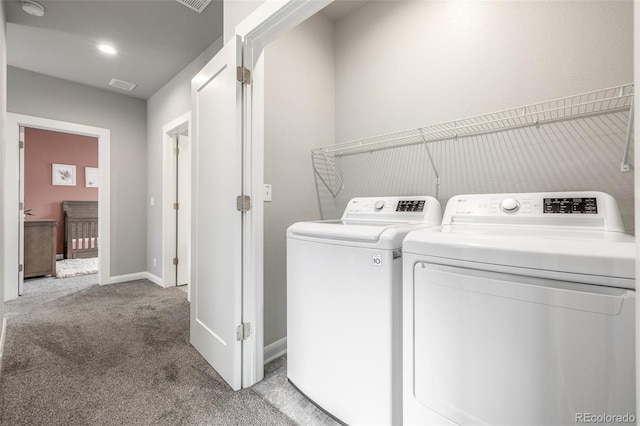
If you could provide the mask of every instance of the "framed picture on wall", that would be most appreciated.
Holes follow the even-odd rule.
[[[52,166],[52,184],[55,185],[72,186],[76,186],[76,165],[58,164],[53,163]]]
[[[99,169],[94,167],[85,167],[85,186],[88,187],[98,187],[99,179]]]

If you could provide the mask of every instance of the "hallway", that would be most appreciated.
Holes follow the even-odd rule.
[[[98,287],[96,274],[67,279],[46,278],[25,281],[25,296],[6,303],[7,333],[0,377],[0,425],[25,425],[41,424],[58,425],[203,425],[288,425],[294,423],[250,388],[234,393],[189,343],[189,306],[184,292],[178,288],[163,289],[146,280]]]

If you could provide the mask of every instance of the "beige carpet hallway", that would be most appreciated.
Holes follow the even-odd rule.
[[[25,281],[25,295],[16,300],[6,303],[7,333],[0,376],[0,425],[292,425],[291,421],[250,388],[234,393],[189,343],[189,305],[186,300],[186,294],[177,288],[164,289],[146,280],[98,287],[95,274],[62,280],[51,278]]]

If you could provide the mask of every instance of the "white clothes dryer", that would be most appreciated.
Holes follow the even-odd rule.
[[[404,241],[403,326],[403,391],[405,424],[512,425],[572,425],[583,423],[609,424],[635,421],[635,242],[632,236],[625,234],[615,199],[599,191],[598,192],[548,193],[465,195],[453,197],[447,204],[441,229],[411,232]]]
[[[441,214],[439,202],[428,195],[402,197],[354,198],[349,202],[340,220],[295,223],[287,230],[287,373],[289,381],[312,402],[341,422],[353,425],[398,425],[402,419],[401,375],[402,295],[402,239],[412,230],[440,224]]]

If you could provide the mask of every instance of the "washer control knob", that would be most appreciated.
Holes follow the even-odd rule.
[[[374,205],[374,209],[377,211],[379,211],[383,209],[385,205],[385,202],[382,200],[378,200],[380,201],[376,201]]]
[[[506,198],[501,202],[500,206],[501,210],[507,213],[512,213],[517,212],[520,206],[520,204],[517,199],[510,198]]]

